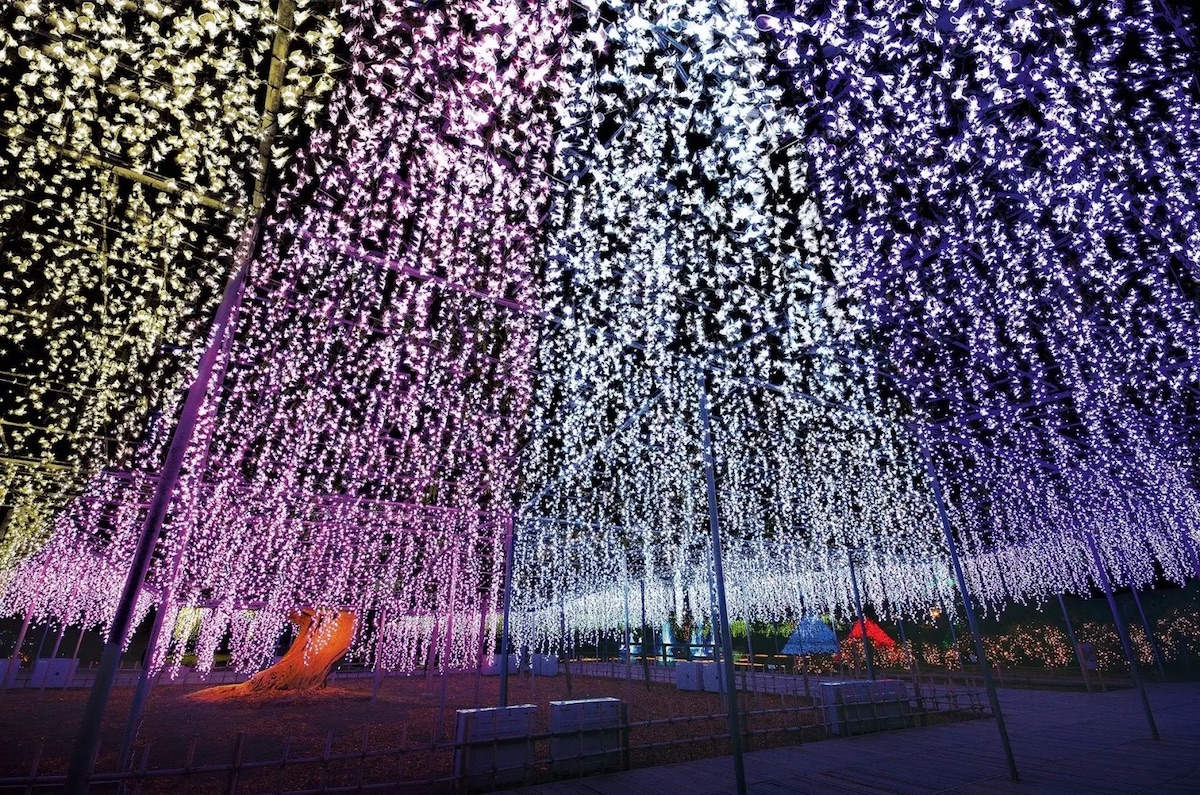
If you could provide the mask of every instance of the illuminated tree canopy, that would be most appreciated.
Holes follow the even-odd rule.
[[[803,145],[825,219],[878,334],[879,360],[920,420],[950,438],[935,446],[941,469],[953,480],[955,524],[968,547],[979,551],[977,581],[982,593],[1002,600],[997,565],[1020,572],[1018,592],[1046,593],[1082,587],[1092,568],[1081,535],[1094,532],[1110,559],[1118,582],[1153,581],[1155,564],[1179,582],[1195,564],[1188,547],[1200,520],[1194,491],[1199,367],[1197,189],[1200,116],[1190,33],[1169,10],[1147,2],[1105,2],[1075,9],[1052,3],[801,3],[790,14],[759,20],[777,36],[807,134]]]
[[[263,199],[263,155],[300,137],[333,85],[340,28],[322,12],[329,3],[300,1],[293,16],[287,89],[269,115],[267,71],[278,32],[276,12],[269,3],[207,4],[185,7],[157,4],[30,2],[7,3],[0,15],[0,359],[3,404],[0,491],[5,531],[0,539],[0,583],[15,562],[37,550],[58,508],[102,467],[155,469],[156,437],[168,432],[177,392],[197,358],[246,218]]]
[[[293,609],[337,609],[375,616],[384,638],[360,629],[356,648],[392,668],[411,668],[444,642],[443,664],[470,664],[494,631],[508,529],[515,530],[515,633],[551,646],[564,627],[602,635],[620,625],[630,583],[645,583],[648,619],[709,615],[711,558],[699,412],[702,387],[710,406],[730,607],[754,620],[849,609],[851,555],[866,602],[901,615],[955,600],[924,452],[944,485],[971,589],[988,605],[1089,589],[1096,575],[1086,544],[1093,537],[1119,584],[1200,573],[1197,447],[1200,100],[1190,20],[1159,4],[1114,0],[1078,9],[1055,2],[802,0],[785,8],[743,0],[229,4],[27,3],[2,11],[0,98],[6,121],[0,176],[4,460],[1,465],[0,608],[104,625],[113,611],[178,408],[221,289],[244,253],[251,267],[192,443],[142,598],[182,628],[199,621],[202,653],[231,631],[238,664],[260,666]]]

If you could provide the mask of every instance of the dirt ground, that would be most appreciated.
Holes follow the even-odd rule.
[[[152,773],[132,791],[182,793],[229,790],[229,770],[203,772],[204,766],[228,767],[237,755],[252,768],[239,774],[237,791],[251,793],[364,782],[428,781],[450,776],[455,709],[498,704],[499,678],[464,674],[384,678],[378,699],[373,701],[371,678],[334,680],[324,691],[207,704],[187,697],[200,688],[164,684],[155,688],[143,720],[134,752],[134,768]],[[570,694],[565,676],[537,677],[523,676],[510,679],[510,704],[538,704],[538,731],[548,731],[549,701],[570,698],[614,697],[630,703],[630,763],[637,767],[729,753],[724,705],[716,694],[679,691],[673,685],[573,675]],[[36,757],[39,775],[63,774],[88,693],[84,690],[11,691],[0,694],[0,777],[30,774]],[[741,697],[753,748],[825,737],[804,697],[750,694]],[[106,718],[97,771],[116,770],[118,747],[133,688],[115,689]],[[191,768],[192,774],[157,778],[152,772]],[[548,740],[538,743],[538,759],[548,758]]]

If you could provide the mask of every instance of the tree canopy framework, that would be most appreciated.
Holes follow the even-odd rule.
[[[393,8],[384,3],[344,3],[338,10],[349,65],[315,128],[282,177],[231,335],[221,342],[221,357],[142,601],[204,607],[201,644],[207,652],[232,625],[235,659],[250,667],[270,656],[281,627],[295,606],[347,608],[388,618],[383,658],[396,667],[415,666],[439,632],[455,659],[475,659],[480,621],[462,620],[447,641],[450,616],[495,609],[504,525],[496,515],[511,487],[516,431],[528,400],[536,296],[533,290],[536,231],[547,191],[548,93],[528,75],[551,70],[559,8],[468,2],[452,8]],[[141,489],[119,487],[111,476],[100,476],[91,491],[108,494],[108,519],[85,498],[62,514],[52,543],[18,573],[6,601],[104,624],[112,609],[144,509]],[[95,554],[105,559],[83,596],[71,594],[70,573]]]
[[[545,304],[565,320],[541,337],[535,418],[523,461],[528,501],[519,527],[518,602],[543,617],[525,630],[543,639],[559,633],[561,609],[577,624],[596,629],[621,609],[611,597],[633,579],[651,582],[650,609],[660,621],[687,593],[696,615],[707,615],[709,533],[701,464],[696,374],[712,370],[722,527],[730,561],[735,607],[759,617],[797,609],[798,588],[776,585],[814,572],[809,610],[845,609],[850,604],[847,550],[867,549],[873,563],[922,559],[921,575],[896,578],[890,593],[892,609],[913,610],[936,590],[929,568],[948,574],[941,535],[914,446],[874,374],[862,297],[855,293],[816,206],[804,166],[788,150],[805,131],[785,106],[767,50],[747,3],[581,4],[564,60],[555,169],[561,176],[550,215]],[[821,579],[831,560],[841,579]]]
[[[9,3],[0,14],[0,298],[0,435],[0,581],[43,543],[55,512],[102,468],[154,470],[163,436],[169,432],[179,389],[189,377],[247,217],[256,211],[266,187],[264,157],[298,139],[333,85],[339,30],[323,1],[217,4],[180,8],[160,4],[27,2]],[[280,51],[279,22],[288,24]]]

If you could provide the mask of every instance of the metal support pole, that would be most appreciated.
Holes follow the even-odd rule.
[[[1098,577],[1105,592],[1124,653],[1129,663],[1131,675],[1140,697],[1151,733],[1152,738],[1156,741],[1160,739],[1143,681],[1139,672],[1137,659],[1131,645],[1125,624],[1121,617],[1103,561],[1091,533],[1086,533],[1085,538],[1098,573]]]
[[[375,668],[373,675],[372,695],[371,699],[373,703],[378,700],[378,695],[382,685],[383,669],[383,655],[386,625],[386,607],[380,606],[377,610],[377,632],[376,645]]]
[[[56,660],[67,629],[69,625],[64,621],[60,621],[60,628],[50,654],[50,660]],[[68,603],[72,603],[79,590],[79,583],[77,582],[73,588]],[[44,679],[39,689],[39,701],[46,687],[46,682]],[[70,678],[64,678],[64,686],[70,684]],[[82,632],[82,625],[80,631]]]
[[[460,552],[457,544],[454,545],[449,587],[448,591],[449,595],[448,606],[440,665],[442,677],[439,707],[434,735],[439,742],[442,737],[445,709],[448,696],[448,681],[450,673],[450,662],[452,651],[458,572]]]
[[[25,616],[22,624],[17,636],[15,645],[7,666],[3,683],[0,690],[6,690],[15,682],[20,664],[20,651],[24,643],[32,618],[32,606]]]
[[[441,624],[440,617],[435,617],[427,647],[425,665],[425,693],[432,693],[432,679],[437,653],[437,649],[441,636]]]
[[[564,671],[566,687],[568,696],[573,695],[573,683],[571,665],[572,654],[566,630],[565,611],[565,601],[560,598],[560,650]]]
[[[856,609],[859,617],[859,623],[864,652],[867,675],[869,682],[876,679],[874,671],[872,648],[868,637],[867,628],[854,566],[853,553],[848,550],[847,554]]]
[[[253,241],[257,239],[258,222],[249,227],[240,252],[242,263],[236,274],[227,285],[213,325],[212,335],[198,365],[196,377],[190,386],[161,471],[133,556],[102,654],[96,679],[86,704],[81,728],[76,738],[67,775],[66,790],[71,795],[82,795],[86,792],[99,746],[103,717],[117,673],[126,636],[130,630],[137,597],[147,574],[165,520],[208,388],[211,375],[230,324],[230,317],[240,301],[252,257]]]
[[[478,628],[478,638],[476,664],[477,663],[474,703],[479,705],[486,650],[486,637],[488,608],[480,600],[480,614]]]
[[[1192,564],[1194,575],[1200,579],[1200,556],[1192,543],[1189,535],[1185,528],[1181,532],[1181,538],[1183,545]]]
[[[641,642],[640,646],[644,679],[644,683],[647,690],[650,690],[650,664],[646,652],[647,634],[653,637],[649,630],[646,617],[645,600],[645,581],[644,576],[640,581],[641,631]]]
[[[71,659],[76,662],[76,666],[78,666],[80,651],[85,635],[86,628],[81,620],[81,622]],[[61,689],[65,689],[70,686],[71,680],[65,679]]]
[[[732,646],[722,560],[716,482],[716,477],[705,374],[701,372],[698,377],[699,395],[699,404],[710,529],[712,536],[712,550],[722,645],[725,678],[728,694],[728,710],[736,789],[738,795],[746,795],[747,790],[740,730]]]
[[[835,654],[838,661],[838,669],[835,673],[839,676],[845,676],[846,664],[845,656],[842,652],[841,640],[838,636],[836,625],[836,617],[832,609],[831,609],[828,615],[829,619],[829,625],[835,639],[835,647],[837,651]]]
[[[126,770],[131,760],[132,747],[140,725],[142,715],[153,685],[151,672],[153,659],[156,653],[163,626],[165,614],[169,608],[169,590],[155,611],[142,667],[121,742],[119,758],[122,772]]]
[[[757,678],[755,674],[755,668],[754,661],[755,657],[752,640],[751,620],[747,617],[745,621],[747,634],[747,646],[750,682],[757,682]],[[744,672],[743,677],[743,689],[750,691],[753,689],[746,687],[748,673]]]
[[[50,624],[48,621],[43,628],[42,636],[38,644],[38,646],[32,659],[35,667],[37,662],[40,658],[46,641],[49,635]]]
[[[514,562],[515,540],[515,527],[513,517],[509,516],[506,524],[505,551],[504,590],[502,624],[502,634],[499,651],[500,683],[499,707],[508,707],[508,690],[509,680],[508,673],[509,661],[508,648],[510,644],[510,616],[512,588],[512,573]]]
[[[144,659],[148,663],[154,659],[160,641],[164,614],[168,610],[187,546],[190,528],[185,525],[172,541],[176,549],[168,574],[163,581],[163,593],[152,626]],[[153,688],[157,683],[159,674],[150,675],[150,666],[144,663],[133,698],[122,741],[120,756],[125,771],[132,762],[131,750],[139,728],[143,710]],[[210,390],[217,394],[223,388],[234,340],[234,333],[226,334],[216,361],[224,365],[210,376]],[[193,463],[194,469],[202,478],[208,467],[211,439],[214,425],[210,423],[207,437],[192,442],[200,452],[199,464]],[[231,313],[231,319],[236,316]]]
[[[806,699],[811,698],[811,692],[807,661],[808,661],[808,654],[804,647],[802,625],[806,614],[805,602],[800,587],[798,577],[793,569],[793,576],[797,579],[796,587],[798,599],[797,620],[797,636],[800,646],[800,658],[802,678]],[[841,649],[838,645],[835,631],[835,649]]]
[[[1140,599],[1137,588],[1131,577],[1130,582],[1131,593],[1143,627],[1156,666],[1160,681],[1166,682],[1166,674],[1161,651],[1154,634],[1152,626],[1145,612]]]
[[[1000,736],[1011,780],[1018,781],[1019,776],[995,686],[988,664],[980,632],[963,572],[940,484],[931,455],[923,440],[918,440],[926,466],[937,511],[942,525],[958,587],[964,604],[964,609],[973,638],[990,704]]]
[[[62,643],[67,627],[65,623],[60,622],[57,635],[48,659],[52,661],[56,659]],[[45,678],[39,688],[39,699],[46,686],[46,679]]]
[[[164,614],[168,610],[187,546],[190,528],[185,526],[172,541],[176,549],[168,574],[163,581],[163,592],[152,626],[144,659],[148,663],[154,659],[160,641]],[[120,759],[125,766],[132,764],[131,749],[141,722],[142,712],[153,688],[157,683],[159,674],[150,675],[150,665],[143,664],[128,717],[122,742]],[[223,388],[234,340],[234,333],[226,334],[216,361],[224,366],[210,376],[210,390],[217,394]],[[193,468],[202,478],[208,467],[211,440],[214,424],[210,424],[207,437],[192,442],[200,452],[199,464],[193,463]],[[231,319],[236,316],[231,312]]]
[[[1066,625],[1069,638],[1082,673],[1085,689],[1090,693],[1090,683],[1085,662],[1078,642],[1062,595],[1058,593],[1057,597]]]
[[[712,653],[713,664],[717,666],[718,672],[720,671],[722,656],[720,652],[720,640],[722,636],[719,630],[719,625],[715,578],[711,565],[706,573],[710,575],[708,579],[710,602],[710,618],[711,630],[710,645]],[[727,696],[724,677],[718,674],[718,691],[723,699]],[[710,546],[709,564],[712,562],[711,545]]]
[[[897,620],[902,643],[904,645],[907,655],[910,675],[913,676],[914,690],[914,695],[920,704],[922,697],[919,675],[916,665],[914,650],[907,637],[903,618],[898,615]]]
[[[624,572],[623,595],[624,617],[624,644],[625,652],[624,656],[625,668],[625,685],[626,702],[631,701],[631,671],[632,667],[631,648],[631,636],[629,602],[629,588],[627,568]]]

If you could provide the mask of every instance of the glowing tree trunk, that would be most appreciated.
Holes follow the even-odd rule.
[[[356,615],[349,611],[326,613],[310,610],[294,612],[290,617],[297,627],[297,635],[287,652],[279,661],[240,684],[210,688],[195,694],[203,700],[218,700],[271,691],[288,691],[323,689],[334,666],[344,657],[352,642],[356,621]]]

